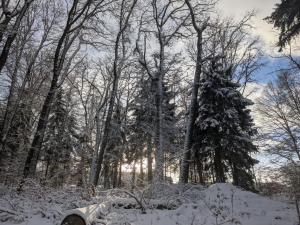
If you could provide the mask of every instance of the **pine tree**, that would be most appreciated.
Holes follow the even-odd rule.
[[[222,65],[218,63],[218,59],[216,58],[211,61],[210,68],[204,74],[200,83],[200,93],[199,112],[196,123],[196,142],[201,159],[205,159],[207,166],[215,173],[215,182],[225,182],[229,177],[230,170],[234,184],[249,189],[253,189],[253,174],[251,170],[256,161],[250,155],[257,151],[257,147],[252,143],[251,137],[256,134],[256,130],[248,108],[253,103],[243,96],[238,90],[239,85],[230,80],[231,69],[224,69]]]

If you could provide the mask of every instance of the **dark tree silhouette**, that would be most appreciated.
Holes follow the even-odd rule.
[[[272,13],[269,17],[265,18],[268,22],[273,24],[275,28],[280,30],[279,40],[277,44],[280,48],[281,51],[283,47],[284,47],[294,38],[300,33],[300,1],[298,0],[282,0],[280,4],[276,4],[275,10]]]

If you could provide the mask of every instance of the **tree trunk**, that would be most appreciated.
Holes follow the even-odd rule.
[[[140,163],[140,174],[139,179],[140,177],[140,185],[143,186],[144,182],[144,178],[143,163],[143,154],[141,154]]]
[[[154,82],[155,92],[155,119],[154,117],[155,125],[155,134],[154,139],[156,153],[155,151],[155,172],[154,181],[156,182],[160,182],[164,180],[164,160],[163,137],[163,84],[163,80],[165,73],[165,46],[164,39],[162,36],[161,30],[159,30],[158,34],[158,38],[160,46],[159,63],[159,67],[156,75],[153,81]]]
[[[117,186],[120,187],[122,186],[122,160],[120,159],[119,167],[119,171],[118,174],[119,174],[118,178],[118,182]]]
[[[295,197],[295,202],[296,208],[298,219],[298,224],[300,225],[300,212],[299,205],[297,197]]]
[[[109,174],[110,170],[109,169],[109,164],[110,163],[106,162],[104,164],[103,175],[104,179],[103,183],[104,181],[103,185],[105,189],[109,189],[110,187],[110,181],[109,176],[110,178]]]
[[[181,183],[188,183],[188,178],[191,154],[191,150],[193,142],[193,136],[194,124],[196,119],[198,107],[198,102],[197,100],[198,96],[198,92],[200,84],[200,80],[202,69],[202,35],[203,29],[199,29],[195,21],[193,10],[190,5],[188,1],[186,1],[190,10],[192,18],[194,28],[197,32],[197,54],[196,67],[194,75],[194,79],[193,83],[191,101],[189,108],[189,113],[187,125],[186,130],[184,143],[183,158],[181,162],[180,176],[179,181]]]
[[[27,158],[25,164],[24,172],[24,176],[25,178],[29,176],[34,176],[42,144],[43,139],[47,124],[52,104],[53,101],[55,96],[59,74],[56,70],[53,75],[53,79],[52,80],[50,89],[43,105],[38,124],[36,132],[30,149],[29,150]]]
[[[80,158],[80,160],[77,170],[78,178],[77,182],[77,186],[82,187],[86,186],[85,185],[85,175],[86,177],[85,170],[85,164],[86,162],[85,153],[82,148]]]
[[[153,178],[152,163],[152,142],[151,137],[148,138],[147,149],[147,165],[148,179],[148,183],[151,183]]]
[[[99,115],[98,111],[95,120],[96,118],[96,139],[95,148],[92,160],[92,162],[90,170],[90,177],[89,181],[92,185],[93,184],[93,180],[95,176],[96,170],[96,166],[98,155],[98,153],[101,141],[101,122],[99,116]]]
[[[196,160],[197,168],[199,179],[200,184],[205,184],[203,174],[203,165],[198,155],[200,154],[196,154]]]
[[[0,43],[1,43],[3,39],[4,33],[7,29],[7,27],[12,18],[11,15],[6,15],[5,18],[1,24],[0,22]]]
[[[159,74],[156,81],[155,106],[155,110],[156,108],[155,115],[155,146],[156,150],[155,159],[155,174],[154,178],[155,182],[159,182],[164,180],[164,157],[162,129],[163,119],[162,101],[163,93],[162,82],[162,78],[160,74]]]
[[[3,164],[6,159],[6,155],[8,154],[6,146],[6,139],[11,126],[12,115],[14,115],[14,107],[16,103],[17,105],[17,76],[20,62],[23,54],[24,46],[24,39],[21,44],[23,46],[19,49],[19,53],[17,54],[16,61],[14,68],[14,70],[11,77],[11,81],[9,93],[3,120],[1,126],[0,125],[1,130],[0,135],[0,164],[0,174],[2,174],[2,168],[6,166]]]
[[[225,181],[225,177],[223,165],[222,160],[222,154],[220,149],[215,149],[214,164],[216,176],[216,182],[219,183],[224,183]]]
[[[111,122],[114,106],[115,102],[115,98],[118,87],[118,83],[119,77],[117,74],[114,74],[112,91],[111,92],[109,103],[104,126],[103,135],[101,143],[98,157],[97,162],[96,170],[95,171],[94,176],[92,179],[92,183],[96,186],[97,186],[102,165],[104,157],[104,154],[108,143],[109,135],[111,127]]]
[[[118,175],[118,160],[115,160],[113,164],[113,170],[112,183],[112,187],[115,188],[117,187]]]
[[[132,172],[131,181],[131,190],[134,190],[135,186],[136,176],[136,159],[134,159]]]

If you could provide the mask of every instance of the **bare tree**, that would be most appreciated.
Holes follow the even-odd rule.
[[[57,44],[54,56],[53,67],[53,74],[50,88],[43,105],[39,119],[36,132],[33,139],[32,144],[27,157],[24,170],[24,178],[35,174],[36,167],[38,159],[42,144],[43,138],[47,124],[48,119],[52,103],[56,93],[58,86],[59,79],[65,62],[66,56],[72,45],[78,36],[80,31],[83,27],[85,22],[91,17],[94,16],[98,9],[105,1],[103,0],[98,2],[93,5],[94,1],[93,0],[89,0],[82,4],[79,0],[74,0],[70,9],[68,13],[67,20],[66,24]]]
[[[124,59],[120,58],[119,48],[121,47],[122,37],[124,33],[128,27],[130,18],[133,12],[135,6],[138,0],[134,0],[128,4],[125,0],[122,0],[120,10],[118,21],[118,32],[115,40],[114,47],[113,75],[112,86],[109,99],[108,108],[105,120],[103,134],[99,151],[97,162],[97,168],[93,179],[93,185],[97,185],[99,177],[101,170],[104,154],[108,143],[110,128],[111,130],[111,121],[115,102],[116,94],[118,89],[118,85],[120,74],[122,71],[122,64]]]
[[[14,72],[11,77],[12,77],[10,87],[6,108],[3,120],[1,125],[0,140],[1,146],[4,147],[6,142],[7,135],[15,114],[18,110],[19,104],[23,96],[27,82],[30,80],[31,74],[36,61],[40,53],[46,44],[49,35],[56,21],[55,21],[59,13],[56,7],[46,3],[47,4],[43,4],[43,14],[41,18],[43,26],[43,33],[38,45],[34,51],[30,53],[31,57],[30,57],[28,65],[20,88],[17,94],[17,73],[20,72],[19,66],[21,59],[21,55],[16,59],[18,59],[15,66]],[[32,36],[36,28],[32,28],[33,24],[38,16],[35,7],[28,14],[28,19],[29,23],[28,32],[22,32],[28,36]],[[21,44],[20,50],[20,54],[24,53],[23,51],[26,44],[29,40],[25,39]],[[53,17],[50,17],[50,10],[52,11]]]
[[[293,162],[297,159],[300,160],[299,132],[299,120],[297,106],[298,108],[299,90],[299,84],[296,77],[287,73],[278,74],[277,81],[269,83],[265,90],[264,96],[258,101],[258,111],[263,117],[266,123],[262,131],[263,137],[266,143],[265,147],[268,151],[270,153],[278,157],[279,160],[284,159],[289,162]]]
[[[28,9],[33,1],[34,0],[24,0],[23,4],[19,7],[21,0],[16,1],[12,11],[9,10],[10,6],[9,7],[10,1],[2,0],[1,3],[2,13],[1,17],[3,16],[4,18],[2,22],[1,20],[0,27],[0,44],[3,40],[4,33],[8,31],[7,37],[3,46],[0,56],[0,73],[1,73],[9,55],[10,50],[15,39],[18,33],[19,28],[22,21]],[[14,17],[16,21],[14,21],[11,29],[7,29],[9,24]]]

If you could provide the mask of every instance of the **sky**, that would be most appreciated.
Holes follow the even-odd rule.
[[[220,0],[218,4],[218,8],[224,15],[228,16],[232,16],[237,19],[243,17],[246,13],[250,11],[255,10],[256,14],[255,18],[253,18],[252,24],[254,27],[254,32],[260,36],[263,42],[265,42],[267,48],[273,46],[276,41],[277,36],[277,32],[272,29],[272,25],[263,20],[263,19],[271,14],[275,6],[275,4],[280,2],[280,0]]]
[[[278,55],[278,48],[276,48],[275,44],[278,38],[278,32],[274,30],[272,25],[267,23],[264,19],[271,14],[275,6],[275,4],[281,2],[280,0],[220,0],[218,4],[218,8],[223,15],[232,17],[237,20],[243,17],[246,13],[255,9],[256,15],[251,22],[251,24],[253,27],[253,35],[258,36],[262,44],[262,49],[265,54],[263,58],[265,66],[259,71],[255,75],[255,80],[258,82],[248,85],[248,92],[252,93],[249,97],[255,102],[256,101],[263,96],[263,91],[265,84],[274,79],[274,75],[278,69],[288,66],[287,60],[271,57],[277,55]],[[261,162],[257,166],[258,169],[261,166],[268,166],[271,159],[271,157],[261,153],[255,157]],[[259,116],[255,110],[251,112],[256,124],[256,125],[260,127],[262,126],[261,119],[260,121]],[[255,90],[253,93],[251,90]]]
[[[287,61],[282,59],[276,59],[271,56],[278,54],[278,48],[274,46],[278,37],[278,31],[274,30],[271,24],[269,24],[263,19],[270,15],[274,9],[276,3],[280,3],[280,0],[220,0],[218,4],[218,8],[223,15],[232,17],[237,20],[241,18],[248,12],[254,10],[256,13],[255,17],[252,19],[251,24],[253,28],[252,32],[254,36],[258,36],[262,43],[262,47],[266,57],[263,58],[265,65],[255,76],[257,82],[265,84],[273,78],[274,72],[280,68],[287,65]]]

